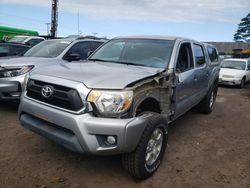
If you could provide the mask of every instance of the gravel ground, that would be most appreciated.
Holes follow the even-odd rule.
[[[169,133],[169,144],[162,165],[152,178],[144,181],[135,181],[122,169],[120,156],[102,157],[89,156],[76,154],[53,143],[21,127],[17,119],[17,106],[5,103],[0,103],[0,188],[15,187],[19,188],[40,187],[44,188],[55,187],[79,187],[83,188],[108,187],[154,187],[158,188],[165,187],[230,187],[250,188],[250,84],[244,89],[240,89],[229,87],[220,87],[217,100],[213,113],[209,115],[203,115],[193,111],[189,112],[172,124]]]

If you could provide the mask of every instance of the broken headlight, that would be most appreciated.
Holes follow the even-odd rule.
[[[126,111],[130,108],[132,102],[133,96],[133,92],[131,91],[106,91],[96,90],[92,90],[88,96],[88,101],[94,104],[97,109],[99,113],[104,114],[120,114]]]

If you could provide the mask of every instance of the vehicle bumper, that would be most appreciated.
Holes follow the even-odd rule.
[[[21,75],[21,76],[5,78],[0,78],[0,100],[13,100],[20,99],[21,94],[22,94],[25,76],[26,75]]]
[[[33,101],[24,97],[21,101],[19,109],[19,118],[22,126],[63,146],[78,153],[82,153],[100,155],[111,155],[129,152],[133,151],[136,147],[138,143],[146,124],[145,122],[151,117],[145,116],[125,119],[107,118],[102,118],[96,117],[89,113],[81,114],[77,115],[62,111]],[[112,136],[116,137],[116,143],[112,145],[107,144],[106,140],[107,136]]]
[[[224,85],[240,85],[241,83],[241,79],[239,78],[219,78],[219,84]]]

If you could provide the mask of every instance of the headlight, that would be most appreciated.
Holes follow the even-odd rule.
[[[88,101],[95,104],[96,107],[99,112],[99,113],[108,114],[118,114],[122,113],[126,111],[130,108],[132,102],[133,96],[133,92],[131,91],[108,91],[92,90],[88,96]]]
[[[24,90],[26,90],[28,81],[29,79],[29,73],[25,75],[24,82]]]
[[[1,75],[1,77],[14,77],[22,75],[32,70],[34,66],[23,66],[21,67],[4,67],[0,73]]]

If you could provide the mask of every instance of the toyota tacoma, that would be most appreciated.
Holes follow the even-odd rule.
[[[217,50],[214,46],[183,38],[159,36],[131,36],[114,38],[103,45],[89,57],[86,63],[71,63],[55,65],[34,70],[30,75],[26,90],[22,98],[19,110],[19,118],[22,126],[67,148],[76,152],[84,154],[105,155],[122,154],[122,162],[125,169],[134,177],[138,179],[145,179],[151,176],[158,168],[162,161],[167,144],[168,136],[168,125],[189,110],[194,107],[207,114],[212,112],[216,97],[220,64]]]

